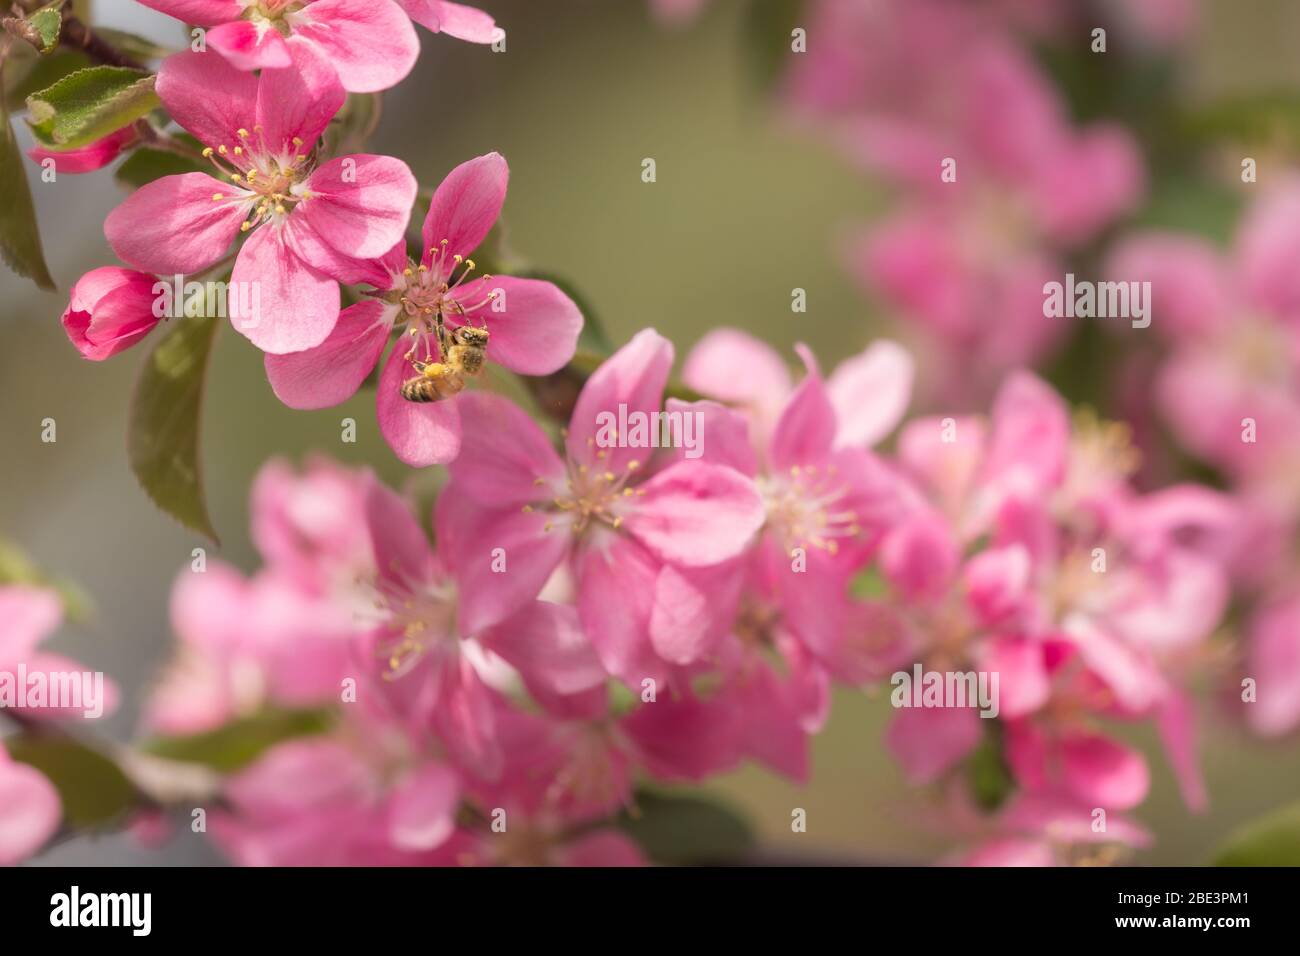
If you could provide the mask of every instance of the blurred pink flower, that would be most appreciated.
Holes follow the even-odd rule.
[[[505,31],[496,26],[492,17],[479,9],[445,0],[397,0],[411,19],[435,33],[445,33],[455,38],[475,43],[486,44],[497,42],[505,36]]]
[[[616,440],[605,448],[600,441],[602,416],[658,414],[673,355],[671,343],[647,329],[613,355],[589,378],[578,399],[567,434],[565,458],[558,456],[540,429],[519,409],[499,397],[476,393],[461,397],[464,430],[460,455],[450,466],[451,481],[439,499],[436,520],[439,547],[459,555],[453,570],[461,589],[460,627],[470,633],[499,622],[533,599],[558,565],[571,558],[576,568],[579,616],[606,669],[633,687],[648,677],[664,684],[670,664],[687,662],[701,649],[682,637],[710,633],[711,603],[692,587],[683,570],[718,565],[740,554],[764,520],[762,501],[752,481],[731,467],[702,459],[677,459]],[[509,561],[507,573],[493,573],[493,549],[502,549]]]

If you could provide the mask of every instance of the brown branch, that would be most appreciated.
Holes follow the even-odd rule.
[[[147,69],[144,65],[130,56],[120,51],[110,43],[94,32],[92,28],[75,16],[68,15],[63,17],[60,42],[83,51],[93,60],[104,65],[124,67],[140,70]]]

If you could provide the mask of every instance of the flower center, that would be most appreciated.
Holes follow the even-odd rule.
[[[313,166],[311,156],[301,151],[305,143],[296,136],[291,141],[292,151],[286,148],[272,150],[262,139],[262,127],[255,125],[252,132],[241,127],[237,132],[239,142],[232,146],[221,144],[203,149],[202,155],[211,161],[221,175],[231,180],[235,189],[229,194],[218,192],[211,197],[214,202],[246,203],[249,207],[249,216],[241,226],[241,231],[246,232],[265,222],[281,222],[296,204],[312,197],[311,192],[305,188],[305,181]]]
[[[788,553],[797,548],[812,547],[832,555],[837,554],[840,540],[857,537],[861,531],[855,511],[842,507],[848,489],[838,480],[834,465],[822,471],[816,466],[793,466],[787,476],[763,476],[758,479],[759,489],[765,503],[767,514],[767,526]]]
[[[357,613],[363,625],[381,629],[385,635],[376,644],[377,652],[385,667],[385,680],[397,680],[409,673],[425,654],[441,643],[456,641],[455,617],[456,611],[455,588],[450,582],[415,581],[397,569],[395,577],[358,577],[356,584],[363,602]]]
[[[493,277],[487,274],[471,277],[476,268],[474,261],[458,254],[447,255],[448,239],[442,239],[428,265],[409,262],[400,275],[395,275],[392,289],[385,298],[399,306],[406,319],[408,334],[413,338],[421,337],[426,361],[432,360],[436,344],[436,331],[440,317],[457,316],[457,324],[469,324],[478,312],[498,299],[498,291],[486,288]]]
[[[595,453],[596,466],[567,461],[567,476],[561,480],[538,478],[535,483],[551,490],[552,497],[545,507],[552,513],[544,527],[548,532],[554,527],[564,527],[579,535],[595,522],[617,530],[632,507],[632,499],[645,494],[643,490],[626,487],[628,483],[641,467],[638,460],[629,461],[620,475],[601,467],[607,456],[607,451],[601,450]],[[529,504],[523,510],[530,512],[535,509]],[[589,439],[589,444],[594,445],[594,439]]]

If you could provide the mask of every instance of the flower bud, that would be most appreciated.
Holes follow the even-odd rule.
[[[118,267],[103,267],[88,272],[71,289],[70,302],[62,317],[62,324],[72,343],[86,359],[101,361],[131,346],[146,335],[161,320],[155,309],[157,280],[150,274]]]

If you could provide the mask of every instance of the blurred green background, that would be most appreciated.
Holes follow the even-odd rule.
[[[424,53],[413,75],[385,97],[385,114],[370,149],[406,159],[424,186],[434,186],[453,165],[491,149],[505,154],[513,172],[505,213],[511,246],[537,267],[567,277],[588,299],[616,343],[651,325],[676,341],[679,357],[708,329],[724,324],[747,328],[783,349],[806,340],[828,364],[860,349],[882,330],[838,267],[835,249],[840,229],[886,203],[825,149],[781,126],[752,83],[744,43],[745,2],[720,0],[689,30],[665,30],[652,23],[642,0],[482,0],[510,36],[504,55],[420,31]],[[105,729],[125,739],[137,717],[135,705],[169,648],[167,600],[173,578],[203,542],[154,510],[132,479],[125,457],[125,414],[141,349],[98,365],[81,360],[58,326],[67,290],[84,270],[115,262],[99,228],[104,216],[123,196],[108,171],[41,184],[29,171],[50,265],[63,294],[48,295],[3,270],[0,281],[0,532],[20,543],[46,568],[81,583],[98,608],[85,626],[65,626],[54,644],[118,678],[127,704]],[[927,831],[917,794],[907,788],[881,746],[888,698],[840,692],[829,728],[815,741],[812,785],[799,788],[753,768],[714,783],[779,849],[882,862],[928,862],[947,845]],[[269,457],[321,451],[345,462],[371,464],[395,486],[410,479],[379,438],[369,390],[340,408],[310,413],[287,410],[270,393],[256,349],[226,326],[219,330],[203,422],[202,442],[210,513],[223,538],[220,558],[249,570],[257,564],[247,533],[247,489],[256,470]],[[1151,738],[1139,738],[1156,769],[1152,796],[1138,815],[1159,838],[1142,863],[1201,863],[1232,826],[1294,797],[1300,788],[1300,750],[1250,740],[1207,707],[1204,754],[1213,808],[1199,818],[1184,810]],[[1226,2],[1210,4],[1184,78],[1188,98],[1300,83],[1291,41],[1300,26],[1300,3]],[[217,857],[187,834],[160,853],[143,852],[123,838],[75,841],[45,855],[40,862],[207,862]],[[180,45],[180,25],[127,0],[95,0],[95,21]],[[791,834],[789,817],[796,806],[808,811],[808,833]],[[808,290],[808,313],[790,313],[793,287]],[[340,442],[340,419],[358,421],[357,444]],[[42,444],[40,422],[57,420],[58,442]],[[641,182],[641,162],[656,159],[657,183]]]

